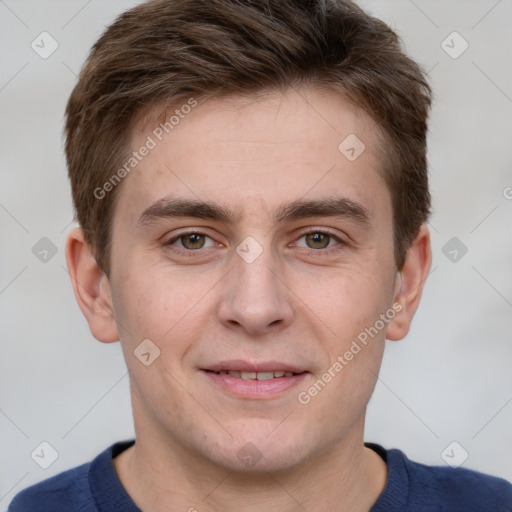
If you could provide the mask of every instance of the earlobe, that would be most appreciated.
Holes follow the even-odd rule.
[[[107,343],[119,340],[116,323],[113,315],[112,298],[108,277],[97,265],[96,260],[81,228],[74,228],[68,236],[66,247],[66,259],[76,300],[89,325],[90,330],[94,337],[100,341]]]
[[[432,257],[431,255],[430,232],[424,224],[420,229],[415,239],[407,252],[405,262],[401,270],[397,275],[395,286],[395,290],[394,303],[397,310],[400,303],[400,310],[395,317],[390,323],[387,330],[386,337],[391,340],[399,340],[405,337],[409,330],[414,315],[419,305],[426,279],[430,270]]]

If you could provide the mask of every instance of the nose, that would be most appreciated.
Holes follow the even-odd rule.
[[[293,320],[294,310],[292,306],[293,294],[288,286],[285,267],[279,261],[270,248],[263,248],[260,255],[253,261],[244,259],[242,252],[233,254],[233,268],[225,277],[226,281],[217,311],[219,321],[230,329],[237,328],[253,336],[275,333],[287,327]]]

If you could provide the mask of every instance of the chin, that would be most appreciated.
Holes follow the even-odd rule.
[[[310,458],[316,451],[312,445],[308,446],[304,435],[300,436],[298,432],[283,432],[279,434],[275,432],[269,435],[270,429],[264,429],[265,434],[260,434],[253,436],[249,435],[239,436],[229,441],[226,446],[218,445],[215,451],[210,447],[207,456],[213,463],[230,471],[253,474],[260,473],[285,471],[293,469]]]
[[[224,469],[238,473],[243,473],[252,475],[269,473],[285,472],[295,468],[308,457],[303,457],[295,451],[272,453],[265,452],[265,455],[253,445],[247,443],[236,453],[230,452],[220,457],[216,453],[214,463]]]

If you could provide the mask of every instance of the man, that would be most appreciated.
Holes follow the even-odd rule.
[[[409,461],[403,453],[363,442],[365,411],[376,382],[386,338],[399,341],[408,333],[431,263],[429,232],[425,225],[430,209],[426,157],[426,134],[431,91],[420,68],[404,54],[392,29],[348,1],[234,0],[156,0],[136,6],[116,20],[95,45],[69,101],[66,113],[66,155],[79,227],[69,235],[66,254],[76,298],[95,338],[106,343],[121,341],[130,377],[136,440],[113,445],[92,461],[22,491],[12,502],[9,511],[275,511],[512,511],[512,486],[501,479],[464,469],[429,467]]]

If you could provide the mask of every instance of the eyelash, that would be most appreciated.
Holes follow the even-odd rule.
[[[330,231],[312,228],[311,228],[301,234],[297,239],[298,240],[311,233],[316,233],[326,235],[338,242],[337,245],[328,249],[314,249],[302,248],[309,252],[325,255],[330,255],[341,250],[340,246],[346,245],[346,243]],[[172,252],[189,257],[196,257],[198,252],[199,253],[203,251],[200,249],[176,249],[172,247],[175,242],[185,236],[193,234],[204,236],[213,240],[208,234],[198,230],[190,230],[192,231],[183,232],[170,239],[164,243],[164,246],[169,247]]]

